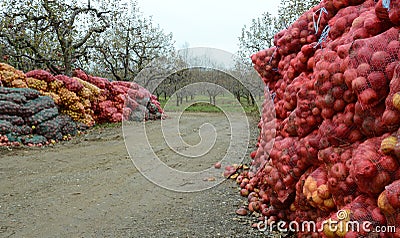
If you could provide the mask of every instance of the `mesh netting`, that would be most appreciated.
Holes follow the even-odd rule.
[[[29,72],[28,73],[27,71],[26,76],[29,77],[45,81],[45,82],[49,83],[55,80],[56,80],[54,76],[50,73],[48,71],[42,70],[34,70]]]
[[[63,82],[65,87],[70,91],[78,93],[76,92],[78,92],[83,89],[84,86],[78,81],[74,78],[71,78],[67,76],[63,75],[59,75],[55,76],[55,78]]]
[[[0,94],[0,101],[10,101],[18,104],[22,104],[26,102],[27,100],[25,96],[21,94],[17,93],[10,93],[8,94]]]
[[[23,125],[24,123],[24,121],[22,117],[17,116],[13,116],[5,114],[0,114],[0,120],[4,120],[9,122],[14,125]]]
[[[42,123],[43,122],[51,119],[57,116],[58,114],[58,109],[55,107],[52,108],[44,109],[33,115],[27,118],[25,118],[25,122],[29,124],[30,125],[35,125],[35,126]]]
[[[25,117],[29,117],[35,114],[44,109],[52,108],[56,107],[55,106],[54,100],[50,97],[46,96],[41,96],[37,98],[29,101],[21,107],[20,112],[20,116]]]
[[[3,94],[11,94],[13,93],[20,94],[26,98],[28,100],[34,99],[38,97],[40,94],[37,90],[26,88],[16,88],[0,87],[0,95]]]
[[[6,134],[11,132],[13,127],[13,125],[9,122],[4,120],[0,120],[0,134]]]
[[[38,144],[42,144],[42,145],[46,144],[47,140],[47,138],[43,136],[38,135],[34,135],[32,136],[25,136],[21,138],[21,142],[25,144],[33,144],[37,145]]]
[[[384,138],[376,137],[367,140],[358,147],[353,153],[350,170],[350,175],[352,176],[360,191],[371,196],[376,196],[384,190],[385,186],[391,183],[394,179],[395,173],[399,168],[398,162],[391,156],[384,155],[380,150],[381,143]]]

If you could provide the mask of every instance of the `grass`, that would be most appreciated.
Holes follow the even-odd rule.
[[[182,104],[176,107],[176,98],[167,98],[167,101],[163,98],[159,99],[161,106],[166,112],[170,111],[174,112],[183,110],[189,112],[201,112],[222,113],[223,111],[232,112],[239,112],[243,110],[247,113],[250,114],[258,113],[257,106],[253,105],[247,103],[245,99],[239,105],[236,99],[232,96],[226,95],[220,95],[216,97],[216,106],[210,104],[208,96],[202,95],[197,95],[194,100],[190,100],[190,97],[187,103],[184,97]]]
[[[187,110],[184,111],[191,112],[213,112],[220,113],[223,111],[218,107],[210,104],[208,103],[200,102],[192,105],[185,109]]]

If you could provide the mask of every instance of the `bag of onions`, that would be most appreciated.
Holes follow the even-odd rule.
[[[326,168],[328,172],[327,177],[327,183],[329,191],[332,195],[333,200],[337,208],[340,209],[355,199],[360,193],[355,182],[350,175],[351,159],[353,150],[358,147],[359,143],[357,143],[351,146],[339,148],[337,147],[329,147],[325,149],[319,151],[318,155],[318,159],[324,162]]]
[[[400,180],[397,180],[385,187],[385,190],[379,195],[378,200],[378,206],[382,212],[385,216],[387,221],[387,225],[391,226],[395,226],[396,232],[388,235],[391,237],[396,238],[400,237]]]
[[[351,176],[357,185],[360,192],[376,197],[384,190],[386,185],[390,184],[395,178],[396,171],[399,169],[398,161],[391,156],[385,155],[383,153],[380,149],[382,140],[389,135],[385,135],[382,137],[376,137],[369,139],[364,142],[353,151],[353,155],[351,160],[350,173]]]
[[[365,195],[360,195],[350,203],[338,211],[332,212],[331,215],[322,221],[317,222],[317,228],[321,228],[322,232],[318,233],[318,237],[326,237],[330,238],[343,237],[387,237],[387,233],[374,233],[376,227],[383,227],[386,223],[386,219],[377,205],[375,199]]]

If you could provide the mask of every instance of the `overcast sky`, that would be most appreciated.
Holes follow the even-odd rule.
[[[146,16],[152,16],[154,23],[159,24],[164,31],[173,33],[173,38],[176,42],[176,49],[182,49],[186,41],[190,47],[209,47],[221,49],[235,54],[238,49],[238,37],[240,36],[242,27],[250,24],[252,19],[260,16],[265,12],[269,12],[274,15],[277,15],[277,9],[280,1],[276,0],[249,0],[245,1],[241,0],[170,0],[138,0],[138,4],[141,11]]]

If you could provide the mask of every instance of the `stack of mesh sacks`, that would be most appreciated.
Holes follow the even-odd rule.
[[[54,76],[45,70],[34,70],[26,73],[26,74],[6,64],[0,63],[0,79],[5,87],[18,88],[29,88],[37,90],[43,96],[48,96],[52,98],[59,109],[60,113],[70,116],[74,121],[82,123],[89,127],[94,125],[95,122],[92,116],[93,114],[91,102],[101,93],[99,89],[91,86],[85,87],[77,80],[63,75]]]
[[[47,96],[41,96],[39,91],[27,88],[14,88],[0,87],[0,145],[20,145],[20,143],[27,145],[37,145],[39,146],[47,144],[52,140],[61,140],[67,137],[76,135],[77,131],[77,125],[70,117],[60,114],[52,98]]]
[[[119,122],[123,120],[136,120],[136,121],[160,119],[163,112],[156,97],[153,95],[146,89],[136,83],[120,81],[114,81],[110,82],[108,79],[92,76],[87,74],[81,70],[75,70],[73,74],[76,77],[99,88],[101,92],[96,102],[92,108],[94,112],[94,117],[97,123],[108,122]]]
[[[397,18],[400,11],[399,1],[388,1],[358,0],[324,0],[319,4],[306,12],[288,28],[276,34],[273,47],[256,53],[251,57],[255,68],[271,93],[275,95],[273,100],[276,113],[276,130],[271,130],[271,121],[269,113],[263,113],[260,123],[261,132],[257,150],[251,154],[256,172],[247,174],[252,190],[252,201],[259,203],[259,212],[270,221],[282,220],[302,222],[307,221],[319,222],[332,220],[342,208],[349,213],[346,219],[372,222],[372,227],[400,221],[393,218],[400,213],[397,201],[392,202],[392,210],[386,207],[387,213],[378,203],[378,198],[382,192],[387,191],[394,193],[393,197],[400,197],[400,191],[394,181],[400,179],[399,165],[400,157],[392,150],[387,150],[387,141],[391,142],[400,125],[400,83],[400,23]],[[348,230],[333,232],[325,226],[322,232],[299,231],[297,236],[330,237],[367,237],[366,231],[355,232]],[[272,148],[265,139],[276,134],[275,143]],[[378,234],[384,237],[400,237],[400,229],[394,234]]]
[[[52,97],[59,108],[61,113],[70,116],[74,121],[83,123],[89,127],[93,126],[95,124],[95,120],[93,119],[92,102],[90,99],[94,100],[100,94],[100,90],[90,85],[85,86],[76,79],[63,75],[54,76],[48,72],[43,70],[34,70],[26,73],[27,77],[26,82],[29,87],[40,91],[42,95],[46,95]]]
[[[31,88],[39,91],[41,95],[53,98],[61,114],[69,115],[75,121],[90,127],[97,123],[120,122],[124,119],[129,120],[150,120],[161,119],[163,112],[157,98],[144,88],[135,83],[116,81],[112,82],[108,79],[92,76],[87,74],[81,70],[75,70],[72,78],[65,75],[54,75],[44,70],[35,70],[25,73],[21,72],[6,64],[0,64],[0,80],[5,87]]]

